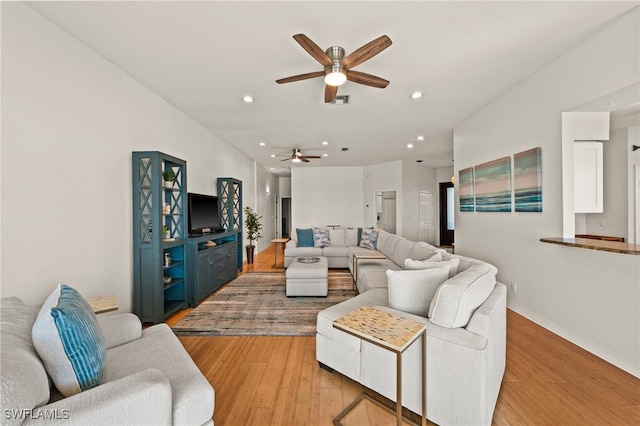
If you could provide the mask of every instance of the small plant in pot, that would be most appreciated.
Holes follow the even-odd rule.
[[[253,211],[252,207],[245,207],[244,210],[245,220],[245,224],[247,231],[247,238],[249,241],[249,245],[246,246],[247,258],[247,263],[252,265],[254,256],[255,246],[252,242],[258,240],[263,237],[260,232],[262,229],[262,225],[260,222],[262,216]]]
[[[162,172],[162,174],[164,181],[165,187],[169,188],[173,188],[175,180],[176,180],[177,176],[173,170],[167,170]]]

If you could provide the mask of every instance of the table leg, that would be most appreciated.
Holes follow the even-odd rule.
[[[422,397],[422,415],[421,420],[422,426],[426,426],[426,401],[427,397],[426,378],[427,371],[426,370],[426,345],[427,339],[426,328],[422,335]]]
[[[398,351],[397,355],[397,382],[396,380],[397,389],[396,408],[397,426],[402,426],[402,353]]]

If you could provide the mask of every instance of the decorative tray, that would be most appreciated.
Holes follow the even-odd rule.
[[[319,257],[298,257],[298,262],[303,263],[316,263],[319,261]]]

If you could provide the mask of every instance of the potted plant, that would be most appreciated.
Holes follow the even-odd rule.
[[[177,176],[173,170],[167,170],[162,172],[163,180],[164,178],[164,183],[166,188],[173,188],[174,184],[175,181]]]
[[[260,222],[262,216],[253,211],[252,207],[244,207],[245,221],[245,225],[247,229],[247,238],[249,241],[249,245],[246,246],[247,260],[247,264],[252,264],[254,256],[255,246],[252,242],[258,240],[263,237],[260,232],[262,228],[262,224]]]

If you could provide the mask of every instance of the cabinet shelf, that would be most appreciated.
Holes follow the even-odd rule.
[[[187,186],[186,161],[157,151],[141,151],[132,153],[133,206],[134,292],[132,311],[144,322],[158,323],[179,309],[186,307],[187,303],[188,271],[187,273],[186,190]],[[170,170],[177,176],[173,188],[165,188],[162,173]],[[165,274],[172,277],[172,281],[166,288],[162,280]],[[169,255],[172,261],[171,265],[165,268],[164,263],[165,255]],[[168,231],[166,235],[173,240],[164,240],[162,231],[165,226]],[[170,206],[170,213],[164,214],[164,206]]]

